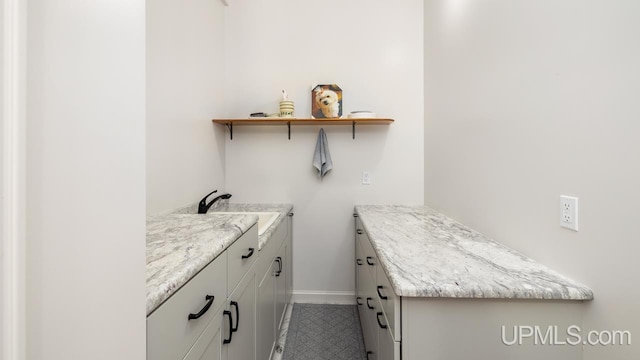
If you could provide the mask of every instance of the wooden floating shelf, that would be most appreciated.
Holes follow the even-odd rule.
[[[291,125],[351,125],[353,137],[355,140],[355,128],[356,124],[369,125],[387,125],[393,123],[395,119],[385,118],[350,118],[328,119],[298,118],[257,117],[255,118],[231,119],[213,119],[212,122],[219,124],[226,125],[230,132],[230,139],[233,139],[233,126],[236,125],[244,126],[251,125],[287,125],[288,129],[288,136],[290,140],[290,129]]]

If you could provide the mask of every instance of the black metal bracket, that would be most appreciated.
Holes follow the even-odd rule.
[[[230,135],[230,140],[234,139],[233,138],[233,123],[231,122],[227,122],[229,123],[226,123],[227,128],[229,129]]]
[[[229,129],[230,139],[231,140],[233,140],[233,122],[229,122],[225,123],[225,124],[228,129]],[[288,139],[289,141],[291,138],[291,122],[287,120],[286,125],[287,125]],[[356,127],[356,122],[352,120],[352,139],[355,139]]]

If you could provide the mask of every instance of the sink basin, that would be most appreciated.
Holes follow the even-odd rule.
[[[258,235],[262,235],[273,223],[277,218],[279,214],[278,212],[218,212],[221,213],[230,214],[253,215],[258,215]]]

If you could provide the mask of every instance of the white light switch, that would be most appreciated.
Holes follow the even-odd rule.
[[[371,183],[371,179],[370,174],[368,171],[364,171],[362,174],[362,184],[365,185],[370,185]]]

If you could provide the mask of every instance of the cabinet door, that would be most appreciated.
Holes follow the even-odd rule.
[[[250,269],[238,286],[231,295],[226,307],[231,313],[233,327],[230,334],[231,341],[224,345],[223,350],[227,360],[256,360],[256,277],[254,269]]]
[[[365,271],[363,251],[358,241],[357,240],[355,244],[356,250],[355,270],[356,278],[356,301],[357,305],[362,329],[363,329],[363,335],[366,325],[368,324],[367,319],[366,306],[365,302],[366,298],[366,290],[367,292],[365,281],[363,277],[363,272]]]
[[[364,308],[364,319],[360,321],[363,325],[363,334],[365,342],[365,349],[372,354],[367,356],[369,360],[390,360],[379,357],[378,350],[378,336],[376,318],[377,312],[381,311],[379,304],[375,296],[374,281],[371,277],[369,270],[365,268],[362,272],[362,277],[364,304],[362,307]]]
[[[200,337],[189,351],[183,360],[222,360],[223,323],[223,310],[221,309],[213,318]]]
[[[257,360],[268,360],[270,356],[276,341],[275,310],[275,278],[274,274],[277,266],[274,262],[268,269],[258,287],[257,302],[258,321],[257,326]]]
[[[388,328],[383,328],[377,324],[378,332],[378,359],[393,360],[400,360],[400,342],[396,342],[393,338],[391,333]],[[384,321],[382,317],[380,321]]]
[[[287,255],[288,246],[287,242],[284,242],[277,254],[275,265],[276,265],[275,279],[276,283],[276,311],[275,316],[277,327],[279,330],[287,303],[287,268],[289,267]]]
[[[286,273],[287,291],[286,289],[287,297],[286,302],[290,304],[293,288],[293,227],[293,213],[290,213],[288,217],[288,223],[289,229],[286,241],[284,242],[288,245],[287,252],[287,264],[288,264],[286,268],[287,274]]]

